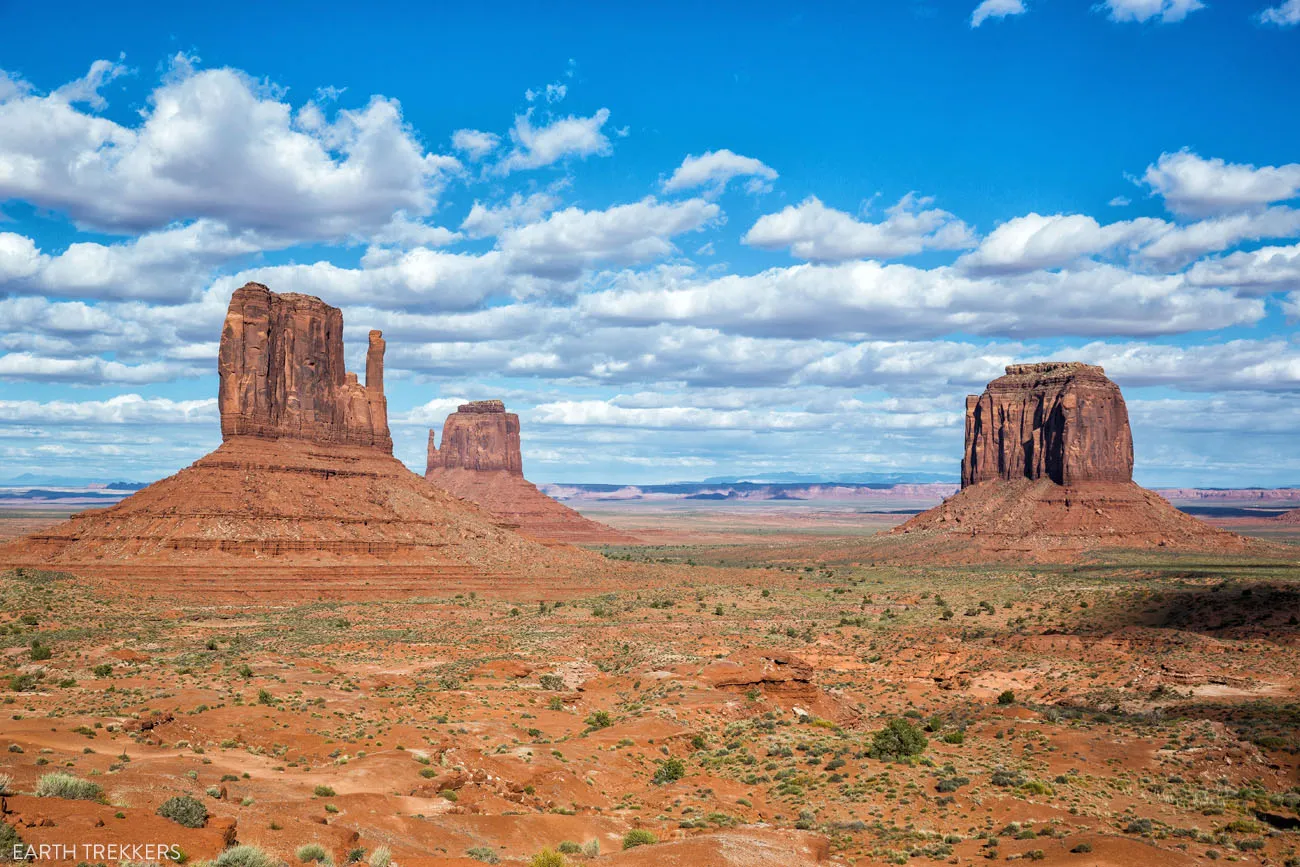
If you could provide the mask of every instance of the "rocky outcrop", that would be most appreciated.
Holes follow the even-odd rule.
[[[1007,366],[1005,375],[990,382],[982,395],[966,397],[965,449],[962,464],[962,487],[990,480],[1047,479],[1061,485],[1089,482],[1127,482],[1132,480],[1133,446],[1126,406],[1118,386],[1106,377],[1102,367],[1075,362],[1049,362]]]
[[[383,357],[385,345],[380,331],[371,331],[364,386],[354,374],[346,371],[343,350],[343,320],[341,311],[310,295],[274,293],[262,284],[248,283],[233,294],[223,328],[219,351],[219,404],[223,440],[239,436],[300,439],[315,442],[377,447],[392,453],[383,385]]]
[[[482,400],[461,405],[443,424],[441,446],[437,444],[434,431],[429,432],[426,480],[459,497],[472,501],[498,518],[504,525],[541,540],[580,544],[605,544],[636,541],[631,537],[585,517],[544,494],[523,478],[519,417],[513,413],[507,413],[501,400]]]
[[[483,400],[460,405],[455,413],[449,416],[443,425],[441,448],[436,445],[433,430],[429,432],[427,469],[459,469],[479,471],[502,471],[523,477],[520,441],[520,425],[518,415],[506,412],[501,400]]]
[[[589,570],[594,559],[586,551],[558,551],[520,534],[490,514],[428,483],[392,456],[383,390],[384,343],[379,331],[371,331],[365,386],[344,370],[341,311],[312,296],[275,293],[256,283],[234,292],[220,344],[220,401],[223,442],[216,451],[106,509],[84,512],[40,533],[0,546],[0,566],[36,566],[124,584],[135,592],[214,598],[370,598],[427,593],[443,584],[521,579],[546,581],[575,568]]]
[[[1106,377],[1102,368],[1073,361],[1007,366],[1006,375],[991,381],[982,395],[967,397],[965,449],[962,462],[962,489],[940,505],[918,515],[887,533],[862,559],[879,562],[1013,562],[1070,560],[1098,548],[1245,551],[1256,543],[1208,525],[1176,509],[1163,498],[1132,483],[1133,445],[1125,403],[1117,385]]]

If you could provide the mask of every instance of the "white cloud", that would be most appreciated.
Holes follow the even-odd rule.
[[[1264,295],[1282,291],[1300,289],[1300,244],[1282,247],[1270,246],[1251,251],[1239,251],[1223,257],[1198,261],[1186,272],[1189,284],[1201,286],[1232,287],[1239,292]]]
[[[194,298],[209,284],[215,266],[263,250],[287,245],[250,232],[232,234],[224,225],[210,220],[200,220],[189,224],[147,233],[123,243],[75,242],[56,255],[42,253],[31,239],[12,233],[0,233],[0,290],[28,294],[38,293],[55,296],[100,299],[137,299],[175,303]]]
[[[971,28],[977,28],[988,18],[1001,18],[1026,13],[1026,9],[1023,0],[984,0],[976,8],[971,15],[970,24]]]
[[[1016,277],[973,278],[950,266],[925,270],[903,265],[861,261],[832,265],[804,265],[772,269],[750,276],[731,275],[703,280],[688,275],[629,275],[605,291],[579,297],[578,306],[588,316],[611,323],[634,324],[677,322],[747,334],[860,338],[870,336],[932,337],[957,332],[1015,337],[1026,335],[1146,335],[1179,333],[1255,323],[1265,315],[1262,301],[1234,297],[1231,292],[1187,286],[1181,277],[1136,274],[1111,265],[1095,265],[1080,271],[1036,272]]]
[[[515,147],[493,168],[497,174],[504,175],[514,171],[534,169],[551,165],[567,158],[609,155],[612,150],[609,140],[601,131],[611,113],[604,107],[590,117],[570,116],[558,119],[543,127],[533,127],[531,110],[515,117],[515,124],[509,135]]]
[[[1283,340],[1249,340],[1241,339],[1218,344],[1182,347],[1169,345],[1140,343],[1126,344],[1096,343],[1081,347],[1077,353],[1082,359],[1104,366],[1108,374],[1123,386],[1169,386],[1196,392],[1223,390],[1300,391],[1300,348]]]
[[[0,104],[0,198],[15,198],[65,213],[82,224],[114,231],[139,231],[190,219],[213,218],[232,226],[304,238],[336,237],[386,224],[395,212],[428,213],[445,174],[460,166],[453,158],[425,153],[406,126],[398,102],[375,96],[364,108],[340,110],[331,121],[315,102],[294,110],[273,91],[232,68],[196,72],[180,63],[171,76],[151,94],[138,125],[129,127],[74,107],[58,90],[46,97],[11,92]],[[101,63],[71,87],[74,98],[88,101],[109,74]]]
[[[500,142],[500,137],[493,133],[470,129],[461,129],[454,132],[452,138],[453,148],[466,154],[469,159],[477,161],[483,158],[497,148]]]
[[[1108,10],[1110,19],[1117,22],[1143,22],[1154,19],[1162,23],[1175,23],[1181,21],[1191,12],[1205,8],[1205,4],[1199,0],[1103,0],[1101,7]]]
[[[540,423],[561,425],[630,427],[654,429],[665,428],[693,430],[730,429],[750,431],[763,430],[796,430],[824,426],[825,420],[811,413],[786,411],[718,410],[707,408],[673,406],[650,408],[637,408],[620,406],[612,401],[592,400],[546,402],[534,408],[528,417]]]
[[[82,78],[61,86],[51,95],[55,99],[70,103],[85,103],[98,111],[107,107],[107,102],[99,92],[105,85],[128,72],[124,65],[105,60],[98,60],[93,62],[87,74]]]
[[[538,192],[525,197],[519,193],[514,193],[507,202],[494,206],[485,205],[475,199],[469,213],[461,224],[460,229],[472,238],[496,236],[508,227],[538,221],[561,203],[559,198],[548,192]]]
[[[1221,158],[1205,159],[1187,149],[1174,153],[1163,153],[1155,164],[1148,166],[1142,180],[1162,199],[1173,213],[1201,216],[1258,208],[1300,196],[1300,163],[1258,167],[1248,164],[1228,163]]]
[[[1284,0],[1286,1],[1276,6],[1266,8],[1259,13],[1258,19],[1261,23],[1275,25],[1281,27],[1290,27],[1300,24],[1300,0]]]
[[[748,245],[770,250],[789,247],[791,254],[799,258],[825,262],[861,258],[890,258],[914,254],[926,249],[960,249],[974,245],[974,238],[968,226],[948,211],[928,207],[934,200],[909,193],[887,210],[887,219],[878,223],[861,222],[847,213],[827,207],[816,197],[809,197],[797,206],[788,206],[780,212],[761,217],[741,240]]]
[[[1140,249],[1140,256],[1149,262],[1175,268],[1183,266],[1202,255],[1223,250],[1242,242],[1271,238],[1288,238],[1300,234],[1300,210],[1282,206],[1276,206],[1263,211],[1222,215],[1180,226],[1171,226],[1158,237]]]
[[[672,203],[659,203],[651,196],[642,201],[598,211],[587,211],[572,207],[554,213],[542,221],[501,231],[497,248],[507,255],[513,270],[551,279],[573,279],[584,269],[603,262],[624,265],[653,260],[675,251],[669,238],[683,233],[696,231],[718,220],[722,212],[717,205],[698,198]]]
[[[716,151],[709,151],[699,156],[688,155],[668,179],[662,182],[662,189],[666,192],[678,192],[703,186],[709,187],[710,194],[720,194],[730,180],[739,177],[748,177],[752,179],[747,186],[747,192],[758,193],[766,191],[778,176],[776,171],[759,160],[737,154],[727,148]]]
[[[985,237],[976,250],[959,258],[956,264],[973,273],[1013,273],[1065,266],[1083,257],[1099,254],[1115,248],[1135,249],[1166,231],[1169,225],[1162,220],[1143,218],[1101,226],[1093,217],[1081,215],[1042,215],[1032,213],[1006,221]]]
[[[1115,196],[1107,202],[1108,206],[1115,207],[1125,207],[1131,204],[1131,200],[1127,197],[1123,196]]]
[[[548,84],[540,90],[535,91],[530,88],[525,93],[525,99],[529,102],[534,102],[540,99],[548,103],[556,103],[561,101],[567,96],[567,85],[557,82]]]
[[[130,365],[98,357],[66,358],[48,358],[25,352],[0,354],[0,379],[23,381],[64,382],[83,384],[130,383],[152,383],[169,381],[183,377],[200,375],[200,370],[194,367],[158,362]]]
[[[407,425],[419,427],[432,427],[439,430],[448,416],[456,411],[458,407],[469,400],[464,397],[446,397],[433,399],[408,411],[394,414],[390,414],[390,422],[395,425]]]
[[[163,398],[147,398],[131,393],[99,401],[62,401],[0,400],[0,417],[7,423],[67,424],[125,425],[134,424],[215,424],[218,419],[216,398],[180,401]]]

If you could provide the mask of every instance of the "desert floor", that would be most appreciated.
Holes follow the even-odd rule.
[[[3,822],[24,844],[80,847],[52,852],[51,863],[117,863],[119,852],[92,846],[149,842],[177,846],[189,862],[212,860],[236,838],[289,863],[367,861],[385,846],[398,866],[527,864],[544,849],[559,850],[569,865],[753,865],[953,863],[1021,859],[1077,865],[1180,865],[1216,860],[1295,865],[1300,838],[1300,571],[1295,561],[1116,554],[1057,567],[865,567],[820,554],[905,518],[841,505],[764,504],[594,505],[583,512],[645,538],[648,545],[607,549],[600,567],[547,587],[432,587],[420,599],[216,601],[139,593],[58,573],[28,571],[0,574],[1,773],[7,775]],[[172,796],[192,797],[210,814],[202,828],[188,828],[156,812]],[[31,531],[62,516],[46,512],[8,512],[0,520],[0,537]],[[1216,524],[1300,545],[1300,529],[1235,518]],[[47,780],[45,798],[33,794],[48,774],[67,774],[94,786]],[[892,722],[903,738],[876,738]]]

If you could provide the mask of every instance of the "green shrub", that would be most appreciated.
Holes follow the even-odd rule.
[[[440,797],[450,802],[454,802],[458,801],[458,793],[452,789],[445,789],[439,792]]]
[[[11,691],[20,692],[31,691],[36,689],[43,675],[37,673],[24,673],[14,675],[9,679],[8,686]]]
[[[297,848],[295,854],[298,860],[303,863],[307,863],[318,862],[323,863],[329,860],[328,853],[322,845],[315,843],[305,844]]]
[[[500,859],[497,853],[491,848],[484,846],[478,846],[466,850],[466,856],[472,859],[488,864],[498,864]]]
[[[81,779],[73,775],[54,771],[41,777],[36,788],[36,795],[40,797],[54,797],[72,800],[85,800],[98,801],[103,799],[103,789],[93,782]]]
[[[31,644],[29,653],[30,657],[34,661],[42,661],[50,659],[52,655],[51,647],[41,644],[39,640],[33,640]]]
[[[685,774],[685,767],[683,762],[674,756],[660,762],[652,781],[655,785],[664,785],[681,779]]]
[[[157,814],[188,828],[201,828],[205,826],[208,816],[207,809],[201,801],[189,796],[175,796],[164,802],[157,810]]]
[[[15,848],[25,845],[14,827],[6,822],[0,821],[0,855],[6,860],[12,858]]]
[[[588,726],[593,729],[601,729],[609,727],[613,725],[613,720],[608,712],[603,710],[592,713],[585,721]]]
[[[371,867],[389,867],[391,860],[391,850],[385,846],[379,846],[372,852],[368,862]]]
[[[638,846],[654,844],[658,842],[657,837],[649,831],[644,829],[632,829],[624,835],[622,847],[625,850],[633,848]]]
[[[1014,692],[1009,689],[998,695],[997,702],[1000,705],[1010,705],[1015,703],[1016,699]]]
[[[244,844],[246,845],[237,845],[222,852],[212,863],[214,867],[277,867],[277,861],[258,847]]]
[[[927,747],[928,741],[920,730],[905,719],[896,718],[889,721],[885,728],[875,733],[869,753],[872,758],[879,760],[895,760],[921,754]]]
[[[313,794],[318,797],[333,797],[336,793],[331,787],[323,785],[319,785],[314,788]]]
[[[542,850],[534,856],[529,863],[529,867],[566,867],[567,863],[563,855],[555,851],[548,848]]]
[[[540,686],[545,690],[556,691],[564,689],[565,684],[562,677],[555,674],[544,674],[539,677]]]
[[[95,666],[92,668],[92,672],[95,676],[100,678],[109,677],[113,672],[113,666],[109,663],[104,663]]]

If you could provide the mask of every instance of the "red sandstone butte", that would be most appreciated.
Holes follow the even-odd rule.
[[[523,478],[519,417],[507,412],[501,400],[483,400],[460,405],[443,423],[441,446],[436,444],[434,431],[430,430],[425,478],[434,485],[481,506],[508,526],[540,540],[580,544],[604,544],[634,541],[631,537],[585,517],[545,495]]]
[[[1126,406],[1118,386],[1104,375],[1102,367],[1073,362],[1047,362],[1007,366],[1005,375],[990,382],[982,395],[966,398],[965,448],[962,464],[962,487],[997,479],[1007,480],[1048,478],[1061,486],[1087,482],[1128,482],[1132,480],[1133,446]]]
[[[216,451],[107,509],[83,512],[41,533],[0,546],[0,565],[51,568],[120,583],[134,592],[249,598],[367,597],[428,592],[446,581],[491,586],[507,580],[548,578],[594,564],[588,552],[558,551],[517,533],[486,512],[426,482],[393,457],[383,387],[384,342],[378,330],[370,332],[365,386],[344,369],[342,313],[316,297],[277,293],[252,282],[234,293],[221,335],[219,400],[223,443]]]
[[[234,292],[224,324],[219,351],[219,404],[223,439],[244,435],[266,438],[292,438],[316,442],[378,447],[392,453],[383,385],[383,359],[385,344],[380,331],[370,331],[365,385],[359,383],[356,374],[346,372],[342,344],[343,312],[310,295],[273,293],[263,284],[249,283]]]
[[[1047,362],[1007,366],[1006,375],[991,381],[982,395],[967,397],[961,491],[941,504],[894,528],[872,554],[884,560],[930,559],[963,562],[1070,559],[1095,548],[1241,550],[1255,543],[1210,526],[1174,508],[1165,499],[1132,483],[1134,451],[1126,406],[1118,386],[1099,367],[1076,362]]]

